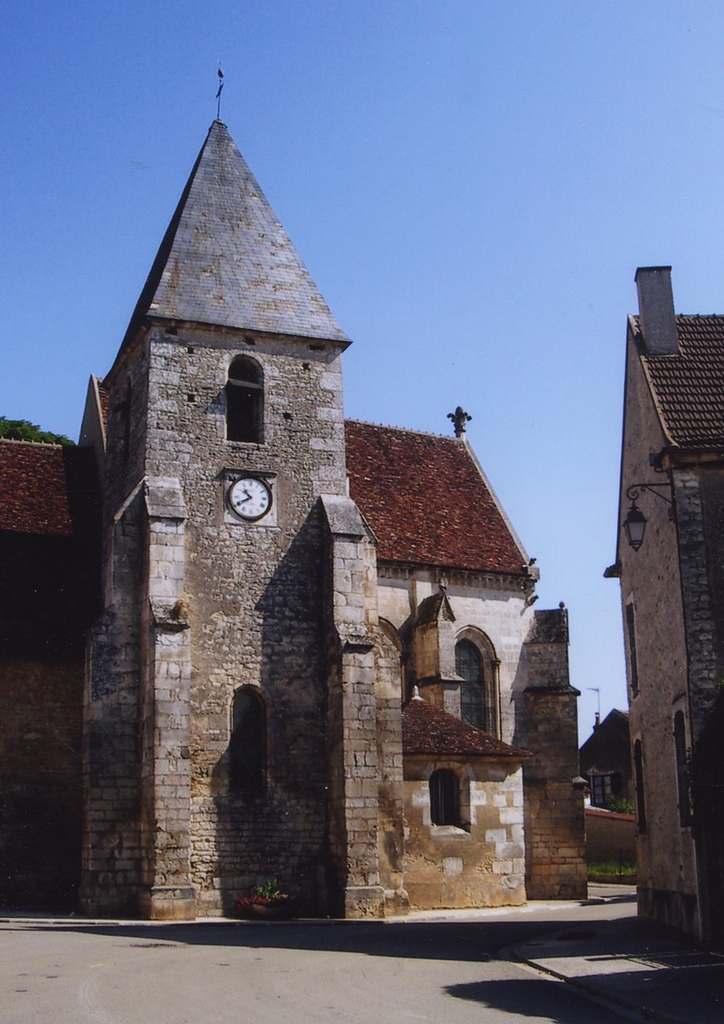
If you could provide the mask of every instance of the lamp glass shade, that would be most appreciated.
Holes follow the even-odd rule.
[[[638,550],[642,546],[647,519],[633,501],[629,510],[623,524],[629,544],[634,550]]]

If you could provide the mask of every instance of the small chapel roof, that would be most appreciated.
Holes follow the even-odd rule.
[[[211,126],[170,223],[132,317],[126,337],[130,338],[144,318],[163,318],[345,342],[349,341],[338,325],[223,122],[216,120]]]
[[[655,356],[642,354],[641,359],[650,384],[663,427],[671,443],[683,448],[706,449],[724,449],[724,316],[680,316],[676,317],[679,354]],[[633,334],[637,341],[642,341],[640,317],[631,317]]]
[[[377,557],[383,561],[522,576],[527,558],[465,440],[348,420],[346,424],[347,467],[350,480],[350,494],[368,521],[378,540]]]
[[[436,707],[417,695],[405,704],[402,710],[402,737],[404,754],[421,754],[435,756],[461,757],[478,756],[522,760],[531,755],[528,751],[516,748]]]

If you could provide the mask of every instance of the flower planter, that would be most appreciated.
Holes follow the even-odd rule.
[[[290,900],[276,900],[266,904],[258,903],[251,904],[250,909],[253,916],[262,919],[284,919],[292,916],[293,906],[290,906]]]

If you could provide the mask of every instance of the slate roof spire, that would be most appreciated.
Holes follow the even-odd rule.
[[[128,328],[127,341],[146,317],[172,319],[291,335],[348,342],[222,121],[213,121],[162,242]]]

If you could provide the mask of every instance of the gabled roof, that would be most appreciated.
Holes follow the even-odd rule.
[[[724,449],[724,316],[676,316],[680,355],[648,356],[642,353],[641,358],[660,416],[663,428],[671,443],[683,448],[704,449]],[[631,317],[632,328],[637,341],[642,342],[639,317]]]
[[[530,756],[529,752],[514,747],[434,706],[416,695],[402,708],[402,726],[403,754],[421,754],[435,756],[460,757],[478,756],[522,760]]]
[[[350,494],[370,524],[378,540],[377,557],[381,561],[525,576],[522,566],[527,559],[464,440],[347,420],[346,425],[347,466],[350,480]]]
[[[71,536],[73,529],[68,494],[65,463],[66,457],[63,446],[0,439],[0,530],[49,535]]]
[[[337,323],[223,123],[217,120],[212,124],[157,255],[125,337],[131,336],[145,317],[156,317],[346,342],[348,340]]]

